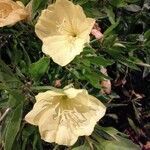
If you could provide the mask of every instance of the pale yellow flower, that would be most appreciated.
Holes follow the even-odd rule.
[[[98,121],[100,119],[104,116],[106,109],[106,108],[98,99],[93,96],[89,95],[87,91],[83,89],[79,89],[69,88],[68,89],[64,89],[63,92],[55,91],[48,91],[43,93],[39,93],[36,97],[36,102],[32,110],[26,115],[25,120],[31,124],[39,126],[39,131],[42,139],[48,142],[54,142],[60,145],[65,145],[70,146],[74,144],[77,140],[79,136],[83,136],[84,135],[88,136],[93,132],[94,128],[94,127]]]
[[[2,27],[10,25],[14,25],[15,23],[24,19],[28,16],[27,11],[23,8],[25,7],[20,6],[21,2],[18,3],[11,0],[0,0],[0,27]]]
[[[58,64],[62,66],[64,66],[71,62],[75,57],[76,56],[80,54],[83,50],[85,43],[88,43],[90,38],[89,35],[93,26],[95,22],[95,20],[91,18],[87,18],[84,13],[82,7],[78,5],[74,5],[71,1],[65,0],[56,0],[56,3],[50,5],[47,9],[43,10],[41,15],[35,27],[35,31],[39,38],[43,41],[43,45],[42,49],[43,53],[52,57],[53,61]]]

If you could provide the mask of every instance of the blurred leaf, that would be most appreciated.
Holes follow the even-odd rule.
[[[150,72],[150,67],[144,67],[143,76],[144,79],[147,75],[148,77],[148,75]],[[149,64],[150,64],[150,53],[148,51],[146,54],[146,63]]]
[[[29,72],[31,76],[35,81],[38,80],[48,71],[50,60],[48,57],[44,57],[42,58],[36,62],[30,65],[29,70]]]
[[[13,73],[9,67],[0,59],[0,89],[6,89],[15,88],[21,85],[21,83],[17,76]]]
[[[9,67],[0,59],[0,72],[3,72],[10,75],[12,77],[14,77],[14,75]],[[3,76],[1,75],[0,73],[1,77]]]
[[[74,0],[74,3],[77,4],[82,5],[88,2],[90,0]]]
[[[123,59],[125,60],[119,60],[120,63],[130,68],[135,70],[139,71],[141,70],[137,67],[138,66],[133,63],[133,62]]]
[[[144,33],[144,38],[147,40],[144,42],[149,42],[150,44],[150,29],[148,30]]]
[[[70,149],[73,150],[91,150],[91,148],[86,141],[83,145]]]
[[[143,62],[139,59],[135,57],[131,56],[127,59],[129,62],[133,62],[135,64],[140,65],[138,66],[150,67],[150,64],[147,64]]]
[[[24,3],[23,4],[27,5],[26,4],[31,0],[19,0]]]
[[[134,3],[139,2],[139,0],[124,0],[129,3]]]
[[[135,124],[132,119],[128,118],[129,125],[131,126],[131,127],[135,132],[136,133],[139,135],[140,131],[139,129]]]
[[[94,56],[83,58],[83,60],[88,60],[91,64],[96,65],[102,66],[105,67],[111,65],[112,65],[113,62],[110,60],[104,58],[104,57],[100,55],[95,57]]]
[[[141,7],[137,5],[133,4],[126,6],[125,9],[132,12],[136,12],[141,11]]]
[[[124,1],[126,0],[110,0],[110,3],[115,7],[124,7],[128,4]]]

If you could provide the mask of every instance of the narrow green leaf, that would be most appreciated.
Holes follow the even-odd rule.
[[[20,124],[22,119],[22,111],[23,103],[20,103],[13,111],[12,109],[12,114],[6,127],[5,137],[4,144],[5,150],[12,150],[12,147],[18,132],[20,128]]]
[[[113,11],[112,7],[108,7],[107,9],[106,7],[106,12],[110,22],[112,23],[110,24],[115,24],[115,15]]]
[[[116,22],[117,23],[112,24],[104,33],[104,36],[108,36],[119,24],[120,20],[119,18]]]

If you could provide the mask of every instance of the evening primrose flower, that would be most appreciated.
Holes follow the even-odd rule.
[[[89,35],[93,26],[95,22],[95,20],[91,18],[87,18],[84,13],[82,7],[78,5],[74,5],[71,1],[65,0],[56,0],[56,3],[49,5],[47,9],[43,10],[41,15],[35,27],[35,31],[38,37],[42,40],[43,44],[42,49],[43,53],[50,56],[53,60],[56,63],[62,66],[64,66],[71,62],[74,58],[82,52],[86,42],[87,43],[88,43],[90,39]]]
[[[25,7],[20,6],[21,2],[19,1],[18,3],[11,0],[0,0],[0,27],[2,27],[10,25],[14,25],[15,23],[24,19],[28,16],[27,11],[23,8]]]
[[[98,121],[100,119],[104,116],[106,109],[104,105],[96,98],[93,96],[89,95],[87,91],[83,89],[67,88],[69,89],[65,89],[62,91],[47,91],[43,93],[39,93],[36,97],[36,102],[34,105],[33,109],[25,116],[25,120],[31,124],[39,126],[39,131],[42,139],[48,142],[54,142],[60,145],[65,145],[70,146],[74,144],[77,140],[79,136],[83,136],[84,135],[88,136],[93,132],[94,128],[94,127]]]

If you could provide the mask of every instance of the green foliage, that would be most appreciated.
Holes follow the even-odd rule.
[[[92,137],[85,138],[85,141],[83,145],[74,148],[71,150],[84,150],[84,149],[88,150],[92,149],[97,150],[121,150],[119,149],[126,150],[140,150],[140,147],[133,143],[132,141],[128,140],[126,135],[111,127],[101,127],[97,125],[94,132],[91,136]]]
[[[140,147],[135,144],[129,140],[128,140],[126,135],[123,134],[115,129],[111,127],[107,127],[107,128],[97,126],[97,131],[96,129],[94,134],[93,132],[93,137],[98,143],[95,147],[99,150],[110,150],[108,149],[117,150],[121,149],[124,150],[140,150]],[[98,135],[100,135],[105,138],[99,138]]]

